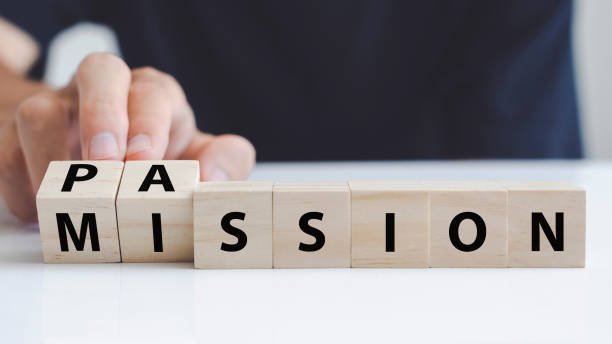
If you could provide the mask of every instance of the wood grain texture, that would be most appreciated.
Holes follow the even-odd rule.
[[[425,184],[430,190],[430,267],[505,267],[507,263],[507,226],[506,222],[507,210],[507,190],[498,183],[480,182],[431,182]],[[464,252],[456,248],[451,242],[449,235],[449,227],[454,217],[463,212],[472,212],[478,214],[483,220],[486,226],[486,239],[480,248],[470,252]],[[459,227],[459,239],[466,244],[473,244],[476,237],[476,225],[470,219],[462,221]]]
[[[317,268],[350,267],[350,193],[347,183],[335,182],[278,182],[274,184],[273,199],[273,234],[274,268]],[[325,236],[325,245],[315,252],[306,252],[298,250],[300,243],[311,244],[315,242],[314,238],[301,230],[299,224],[300,218],[307,212],[323,212],[323,217],[322,221],[310,220],[309,225],[323,232]]]
[[[113,161],[55,161],[50,163],[36,197],[44,263],[86,263],[121,262],[115,207],[115,199],[123,168],[123,162]],[[92,251],[91,232],[88,228],[83,251],[77,251],[69,233],[66,234],[69,251],[61,251],[56,213],[68,213],[76,234],[80,234],[81,222],[85,213],[94,213],[100,251]],[[91,180],[74,182],[72,190],[68,192],[61,191],[71,164],[86,164],[96,166],[97,174]],[[82,171],[79,176],[85,175]]]
[[[429,267],[429,193],[422,183],[399,182],[351,181],[349,185],[351,193],[351,208],[352,234],[351,267]],[[393,252],[387,251],[386,218],[387,213],[393,214],[394,230],[394,243]]]
[[[126,262],[186,262],[193,261],[193,193],[199,181],[199,162],[186,160],[162,160],[158,161],[126,161],[124,172],[116,201],[122,260]],[[174,191],[165,191],[162,184],[152,184],[148,191],[138,191],[141,185],[153,165],[163,165],[172,183]],[[153,213],[160,214],[163,252],[155,252],[153,234]],[[160,174],[156,173],[155,179],[160,179]]]
[[[585,267],[585,261],[586,194],[585,190],[570,183],[554,182],[502,182],[508,190],[508,233],[509,237],[508,248],[508,266],[513,267]],[[558,224],[556,220],[556,213],[563,213],[563,229],[564,243],[563,251],[555,251],[540,226],[538,230],[540,245],[540,251],[532,251],[532,215],[535,211],[542,213],[552,230],[558,235]]]
[[[265,268],[272,268],[272,194],[273,182],[201,182],[194,195],[194,264],[196,268],[209,269]],[[229,223],[244,232],[247,238],[246,245],[238,251],[225,251],[221,249],[223,243],[231,245],[238,243],[238,239],[224,230],[221,225],[222,219],[225,215],[232,212],[244,212],[244,220],[234,219]]]

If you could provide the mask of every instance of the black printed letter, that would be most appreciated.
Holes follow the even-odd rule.
[[[140,187],[138,191],[141,192],[147,192],[152,184],[161,184],[166,192],[171,191],[175,191],[164,165],[152,165],[148,173]],[[158,172],[160,177],[159,179],[155,179],[155,176]]]
[[[550,226],[541,212],[534,212],[532,215],[532,251],[540,251],[540,241],[539,228],[541,227],[552,247],[554,251],[564,251],[564,218],[562,212],[556,212],[555,222],[556,236],[553,232]]]
[[[222,242],[221,246],[221,250],[229,252],[234,252],[242,250],[246,246],[247,242],[247,237],[245,233],[241,230],[231,225],[231,220],[238,219],[244,221],[245,217],[245,213],[241,212],[231,212],[225,215],[224,215],[221,221],[221,226],[223,230],[227,233],[236,237],[238,241],[234,244],[229,244]]]
[[[395,252],[395,214],[393,213],[386,213],[386,252]]]
[[[159,213],[152,213],[152,220],[153,234],[154,252],[163,252],[162,230],[161,221],[161,214]]]
[[[323,220],[323,213],[319,212],[309,212],[303,215],[302,215],[299,221],[299,227],[303,232],[312,236],[315,238],[315,242],[313,244],[309,244],[299,243],[299,250],[307,252],[312,252],[316,251],[320,249],[324,246],[325,240],[325,235],[321,231],[316,228],[312,227],[307,223],[312,219]]]
[[[486,226],[484,221],[478,214],[471,212],[463,212],[454,217],[449,227],[449,234],[451,242],[453,246],[461,251],[466,252],[471,252],[476,250],[481,247],[485,240],[486,236]],[[459,237],[459,227],[462,221],[467,219],[471,220],[476,224],[477,233],[476,237],[473,243],[469,245],[462,243]]]
[[[75,181],[84,181],[89,180],[95,177],[98,171],[96,167],[92,165],[88,164],[71,164],[61,190],[63,192],[71,192],[72,188]],[[82,176],[78,176],[79,169],[84,169],[88,172]]]
[[[87,231],[88,226],[90,229],[90,234],[92,251],[100,251],[97,229],[96,218],[94,213],[83,213],[80,230],[80,235],[77,234],[73,224],[68,213],[56,213],[56,219],[58,228],[61,251],[65,252],[69,251],[66,233],[67,230],[77,251],[83,251],[84,249]]]

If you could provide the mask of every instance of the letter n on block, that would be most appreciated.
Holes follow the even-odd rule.
[[[121,177],[124,163],[116,161],[55,161],[50,163],[36,197],[44,263],[84,263],[121,262],[115,207],[115,200]]]
[[[509,267],[585,267],[585,262],[586,190],[569,183],[559,182],[508,182],[503,184],[508,188],[508,199]]]
[[[347,183],[335,182],[279,182],[274,184],[273,195],[273,234],[274,268],[319,268],[350,267],[351,234],[350,229],[350,192]]]
[[[376,268],[399,267],[429,267],[429,195],[422,183],[398,182],[380,182],[354,181],[349,183],[351,195],[352,231],[352,267],[372,267]]]
[[[194,195],[194,268],[217,269],[254,268],[272,268],[272,182],[202,182],[198,186]]]
[[[161,160],[159,161],[130,161],[126,162],[121,184],[117,198],[117,215],[120,237],[122,260],[126,262],[166,262],[193,261],[193,193],[199,180],[199,162],[188,160]]]
[[[428,184],[430,188],[430,267],[506,267],[507,263],[507,191],[502,185],[490,182],[433,182]]]

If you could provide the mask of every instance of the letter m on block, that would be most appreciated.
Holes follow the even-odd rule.
[[[73,243],[77,251],[83,251],[85,246],[88,228],[89,228],[90,234],[92,251],[100,251],[95,213],[83,213],[80,229],[80,233],[78,235],[68,213],[57,213],[56,217],[59,236],[61,251],[65,252],[69,251],[66,232],[68,232]]]

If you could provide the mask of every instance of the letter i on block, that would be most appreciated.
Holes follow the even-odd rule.
[[[430,267],[506,267],[507,261],[507,191],[502,185],[490,182],[434,182],[425,184],[430,188]]]
[[[508,219],[509,251],[508,266],[513,267],[585,267],[586,191],[570,183],[556,182],[507,182],[503,185],[508,189]]]
[[[194,195],[194,262],[195,268],[215,269],[236,268],[272,268],[272,182],[202,182],[198,186]]]
[[[36,197],[44,263],[84,263],[121,262],[115,208],[115,199],[124,164],[117,161],[55,161],[50,163]]]
[[[126,162],[117,198],[117,214],[122,260],[126,262],[168,262],[193,261],[193,193],[199,180],[199,162],[187,160],[168,160],[166,161],[130,161]]]
[[[273,234],[274,268],[317,268],[350,267],[350,193],[347,183],[331,182],[324,183],[318,182],[303,183],[279,182],[274,184],[273,195]]]
[[[351,193],[352,239],[352,267],[429,267],[429,194],[423,184],[403,182],[382,182],[352,181],[349,185]]]

